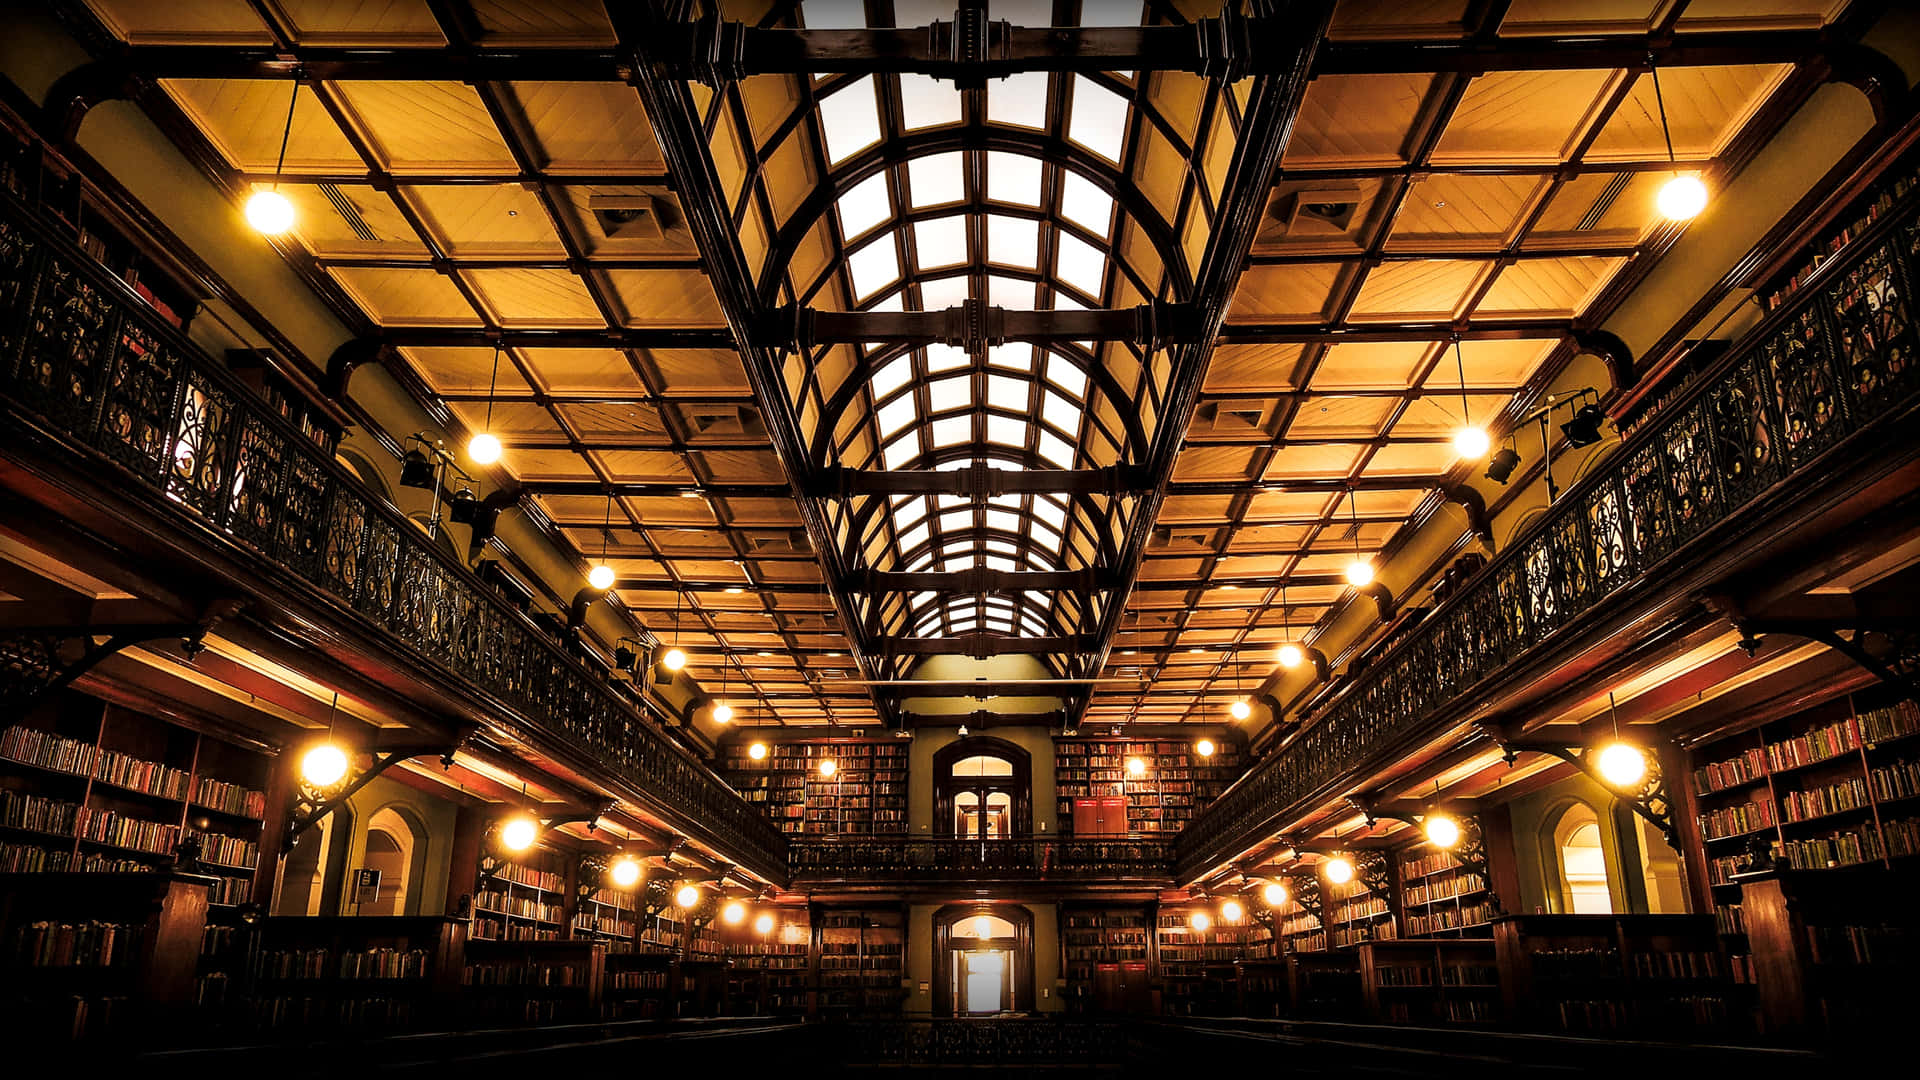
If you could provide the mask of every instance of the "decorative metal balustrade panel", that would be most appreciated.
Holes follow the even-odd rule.
[[[1856,241],[1729,358],[1718,376],[1695,386],[1639,427],[1602,469],[1573,487],[1548,514],[1365,673],[1311,726],[1196,817],[1176,839],[1176,873],[1183,878],[1261,838],[1340,778],[1376,761],[1417,735],[1464,692],[1516,661],[1632,583],[1648,579],[1668,557],[1720,525],[1872,420],[1910,407],[1920,387],[1920,338],[1909,297],[1920,268],[1920,220],[1911,201],[1873,242]]]
[[[791,874],[796,881],[810,879],[900,881],[974,880],[991,877],[1030,881],[1061,880],[1166,879],[1171,875],[1172,845],[1166,841],[1129,839],[1027,839],[981,840],[943,839],[910,840],[894,839],[795,840],[788,847]]]
[[[860,1021],[844,1024],[835,1043],[841,1064],[859,1066],[1037,1069],[1063,1068],[1090,1069],[1126,1062],[1129,1049],[1126,1029],[1117,1023],[1036,1019],[985,1018],[917,1021]]]
[[[240,544],[325,593],[348,616],[363,616],[454,677],[506,704],[530,724],[582,749],[618,777],[709,829],[730,856],[763,873],[785,868],[785,839],[770,821],[641,718],[639,712],[392,509],[380,502],[306,436],[162,319],[131,289],[11,201],[0,201],[0,398],[70,444],[99,452],[192,523]]]

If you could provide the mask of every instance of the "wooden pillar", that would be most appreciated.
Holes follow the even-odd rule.
[[[1742,882],[1742,907],[1764,1030],[1772,1038],[1801,1035],[1807,1029],[1807,985],[1809,958],[1806,938],[1790,905],[1786,883],[1777,876]]]
[[[1662,744],[1659,754],[1660,767],[1665,771],[1672,815],[1680,842],[1678,857],[1684,871],[1688,910],[1697,914],[1714,911],[1707,858],[1697,825],[1698,801],[1693,789],[1694,754],[1669,744]]]
[[[290,746],[272,758],[265,794],[265,808],[252,889],[252,901],[271,913],[276,901],[284,858],[288,854],[286,842],[288,824],[298,792],[298,759],[300,747]]]
[[[1500,903],[1502,912],[1516,913],[1522,894],[1519,877],[1515,835],[1509,806],[1504,804],[1482,810],[1480,818],[1487,863],[1488,886]]]
[[[478,862],[488,823],[486,816],[480,808],[463,806],[458,809],[450,854],[447,886],[445,890],[445,906],[447,915],[460,911],[460,900],[473,894],[478,878]]]

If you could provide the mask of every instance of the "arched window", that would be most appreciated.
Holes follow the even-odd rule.
[[[409,902],[418,903],[414,887],[424,838],[411,822],[391,806],[382,809],[369,818],[365,843],[364,868],[380,871],[380,883],[374,903],[360,905],[356,913],[364,915],[401,915],[410,913]]]
[[[1575,803],[1562,814],[1554,832],[1554,853],[1559,875],[1564,912],[1576,914],[1611,914],[1613,907],[1606,857],[1597,815],[1592,808],[1583,803]]]
[[[1000,840],[1031,833],[1030,756],[1012,743],[984,736],[962,739],[943,748],[935,756],[937,834],[967,839]]]

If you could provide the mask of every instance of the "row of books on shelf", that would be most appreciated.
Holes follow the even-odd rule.
[[[1838,966],[1885,966],[1891,968],[1909,969],[1920,960],[1920,934],[1910,927],[1878,925],[1846,925],[1840,926],[1810,925],[1805,928],[1808,939],[1809,957],[1811,963]]]
[[[1764,303],[1768,311],[1773,311],[1783,304],[1829,259],[1866,231],[1916,184],[1915,175],[1907,174],[1883,182],[1878,192],[1859,215],[1838,228],[1824,240],[1813,245],[1814,250],[1805,263],[1784,281],[1780,288],[1766,295]]]
[[[1144,929],[1148,923],[1143,915],[1121,914],[1069,914],[1064,921],[1067,929]]]
[[[1425,913],[1408,915],[1406,919],[1406,930],[1409,937],[1420,937],[1448,931],[1485,925],[1491,921],[1493,913],[1490,903],[1482,901],[1457,907],[1436,907]]]
[[[1163,945],[1160,950],[1160,959],[1163,964],[1228,963],[1240,957],[1241,949],[1237,944],[1208,944],[1204,945]]]
[[[1920,708],[1909,702],[1902,702],[1831,723],[1797,737],[1749,749],[1732,758],[1694,770],[1695,793],[1710,794],[1757,780],[1770,773],[1815,764],[1867,745],[1874,745],[1920,733]]]
[[[542,902],[534,897],[517,895],[507,892],[495,890],[483,890],[475,895],[473,903],[476,909],[495,914],[515,916],[548,922],[560,922],[565,915],[560,904]]]
[[[587,965],[580,963],[468,963],[463,974],[463,985],[479,987],[585,987],[592,980]]]
[[[424,978],[429,969],[430,955],[426,949],[402,949],[383,947],[341,951],[336,958],[333,949],[324,946],[305,949],[265,949],[257,956],[254,967],[256,976],[263,979],[294,980],[298,979],[387,980]]]
[[[202,846],[201,860],[225,866],[251,870],[257,865],[259,847],[256,841],[221,834],[189,829],[186,835],[199,840]]]
[[[1920,819],[1908,818],[1881,822],[1878,827],[1867,825],[1836,832],[1826,837],[1781,840],[1775,843],[1775,856],[1794,869],[1821,869],[1858,864],[1887,858],[1906,857],[1920,852]]]
[[[1398,935],[1394,919],[1388,918],[1379,921],[1350,926],[1336,925],[1331,933],[1334,946],[1342,948],[1359,944],[1366,941],[1387,940],[1396,940]]]
[[[1430,987],[1435,985],[1435,967],[1425,964],[1387,964],[1375,967],[1376,985],[1383,987]],[[1499,968],[1494,965],[1468,964],[1441,965],[1439,972],[1439,985],[1449,987],[1482,987],[1499,985]]]
[[[820,952],[823,957],[861,954],[898,956],[904,951],[903,943],[867,940],[863,942],[822,941]]]
[[[1445,871],[1462,869],[1461,864],[1456,856],[1446,851],[1435,851],[1424,855],[1416,856],[1409,855],[1403,859],[1401,866],[1402,879],[1408,880],[1435,875]]]
[[[150,863],[99,852],[75,852],[70,849],[55,849],[33,844],[0,843],[0,872],[10,873],[73,872],[106,873],[141,872],[153,869]]]
[[[1450,899],[1486,890],[1485,879],[1478,873],[1464,872],[1457,875],[1433,881],[1422,881],[1417,884],[1406,887],[1403,893],[1403,899],[1406,904],[1417,905]]]
[[[608,972],[607,981],[609,989],[628,991],[664,991],[667,987],[667,972],[661,968],[652,970],[625,970]]]
[[[1770,800],[1762,799],[1706,811],[1697,815],[1697,823],[1702,837],[1708,840],[1724,839],[1774,827],[1778,822],[1774,805]]]
[[[1386,900],[1382,897],[1370,895],[1335,905],[1328,912],[1329,918],[1336,923],[1349,922],[1388,914],[1390,909]]]
[[[1530,957],[1535,980],[1583,980],[1630,977],[1640,980],[1684,980],[1723,979],[1729,977],[1725,957],[1719,951],[1665,949],[1632,952],[1624,955],[1614,946],[1576,946],[1533,950]]]
[[[560,939],[560,933],[557,929],[543,925],[511,922],[496,918],[476,915],[472,922],[471,939],[486,941],[551,941]]]
[[[558,873],[542,870],[516,863],[509,863],[496,875],[494,879],[518,885],[550,892],[558,892],[564,888],[564,876]]]
[[[580,913],[575,916],[573,926],[578,929],[615,937],[630,938],[634,935],[634,924],[630,921],[617,919],[610,917],[596,917],[586,913]]]
[[[1554,1003],[1552,1014],[1563,1029],[1574,1031],[1606,1031],[1655,1028],[1674,1029],[1723,1027],[1729,1022],[1729,1004],[1724,996],[1708,994],[1687,994],[1644,1000],[1598,999],[1562,1000]]]
[[[53,732],[22,726],[14,726],[0,733],[0,757],[50,770],[95,778],[121,787],[178,800],[185,800],[189,781],[188,772],[161,763],[142,760],[122,752],[104,749],[95,744],[66,737]]]
[[[1066,959],[1071,962],[1092,963],[1113,963],[1143,961],[1148,958],[1148,949],[1142,945],[1079,946],[1070,945],[1066,949]]]
[[[36,921],[18,927],[13,934],[9,958],[13,964],[28,967],[74,967],[107,968],[135,963],[144,935],[142,926],[99,921],[70,922],[62,921]]]

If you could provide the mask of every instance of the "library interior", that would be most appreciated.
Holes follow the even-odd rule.
[[[1744,1078],[1883,1066],[1920,1004],[1920,4],[1881,0],[0,0],[0,1039],[17,1060],[68,1061],[82,1075],[562,1068],[1133,1075],[1179,1070],[1563,1077],[1721,1068]]]

